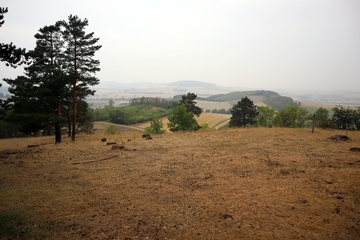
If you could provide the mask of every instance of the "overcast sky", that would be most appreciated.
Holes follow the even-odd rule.
[[[123,83],[136,82],[152,82],[167,83],[180,80],[194,80],[214,83],[221,86],[231,86],[269,90],[278,89],[304,89],[347,90],[360,91],[360,0],[354,0],[183,0],[179,1],[163,0],[104,0],[100,1],[90,0],[0,0],[0,7],[9,7],[9,12],[4,15],[5,23],[0,29],[0,42],[5,43],[13,42],[16,46],[31,49],[35,48],[35,35],[40,28],[53,24],[59,20],[66,20],[70,14],[77,15],[81,18],[87,18],[89,22],[86,32],[95,32],[94,36],[100,38],[99,44],[103,46],[95,57],[100,60],[101,71],[96,75],[102,81],[115,81]],[[22,73],[21,67],[15,70],[0,62],[0,78],[7,77],[13,78]]]

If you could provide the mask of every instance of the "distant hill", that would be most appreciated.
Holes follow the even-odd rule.
[[[182,81],[178,81],[166,84],[170,86],[185,87],[202,87],[207,88],[212,87],[216,87],[216,84],[212,84],[212,83],[198,81],[188,80],[184,80]]]
[[[242,98],[247,97],[251,99],[257,105],[266,105],[271,107],[277,110],[284,108],[290,105],[295,105],[297,104],[292,98],[280,95],[273,91],[257,90],[255,91],[240,91],[223,94],[214,95],[206,98],[198,98],[198,100],[214,102],[225,102],[232,106],[238,102]]]
[[[265,96],[267,97],[272,96],[279,95],[278,93],[271,91],[257,90],[255,91],[239,91],[223,94],[214,95],[206,98],[206,100],[215,101],[227,101],[238,100],[244,97],[257,96]]]

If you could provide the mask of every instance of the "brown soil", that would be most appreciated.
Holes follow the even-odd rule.
[[[5,238],[46,239],[248,239],[360,239],[360,153],[348,151],[350,147],[360,146],[360,132],[349,132],[350,141],[332,141],[329,136],[343,132],[316,130],[314,134],[306,129],[259,128],[255,129],[238,129],[154,135],[152,140],[144,140],[141,133],[124,133],[120,135],[106,136],[107,141],[113,141],[135,151],[111,150],[112,146],[100,141],[104,135],[78,136],[75,143],[66,138],[63,143],[54,146],[52,138],[35,138],[0,140],[0,213],[4,215],[14,213],[20,214],[25,219],[16,225],[17,232],[10,236],[0,236]],[[27,148],[30,144],[40,146]]]

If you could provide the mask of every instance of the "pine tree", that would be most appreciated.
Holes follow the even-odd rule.
[[[24,63],[28,63],[29,57],[26,51],[26,49],[22,48],[18,48],[12,43],[8,44],[0,43],[0,61],[5,62],[6,66],[10,66],[14,68]],[[8,12],[8,8],[0,7],[0,26],[1,28],[4,23],[4,14]]]
[[[196,102],[194,101],[197,97],[197,95],[189,92],[187,95],[182,95],[182,99],[181,99],[179,104],[183,104],[186,106],[187,112],[191,112],[192,114],[197,116],[198,117],[201,115],[202,111],[200,107],[196,106]]]
[[[10,66],[14,68],[24,63],[28,63],[29,57],[26,51],[26,49],[18,48],[12,43],[8,44],[0,43],[0,61],[5,62],[5,66]],[[4,101],[0,99],[0,119],[3,119],[5,117],[6,113],[10,107],[8,104],[8,101]],[[0,28],[5,23],[4,18],[4,14],[8,12],[8,8],[0,7]],[[1,88],[2,84],[0,84]]]
[[[75,141],[76,127],[76,116],[77,102],[79,99],[83,99],[89,94],[93,95],[94,91],[90,90],[89,86],[93,86],[99,84],[99,79],[92,75],[99,71],[100,71],[99,64],[100,64],[99,60],[93,59],[95,52],[101,48],[101,45],[96,45],[100,38],[93,38],[94,32],[86,34],[84,30],[88,23],[87,19],[82,20],[77,16],[70,15],[68,18],[68,22],[64,21],[61,22],[63,29],[62,33],[65,41],[66,47],[64,54],[66,61],[65,65],[68,72],[67,73],[71,79],[72,95],[72,126],[71,137],[73,141]]]
[[[16,123],[19,125],[19,131],[27,135],[31,135],[37,132],[42,129],[47,125],[49,121],[53,120],[54,115],[53,110],[46,100],[42,99],[41,95],[43,91],[38,83],[32,79],[26,76],[19,76],[14,79],[4,79],[10,86],[8,90],[13,96],[8,100],[12,103],[11,106],[11,111],[6,115],[5,120],[9,122]],[[48,114],[51,112],[52,110],[52,114]]]
[[[61,37],[59,26],[54,25],[41,28],[35,36],[36,40],[36,48],[28,53],[31,58],[32,62],[31,66],[25,68],[25,72],[26,76],[19,77],[14,80],[10,79],[4,79],[10,86],[9,90],[13,95],[10,101],[13,102],[12,111],[7,119],[18,123],[22,126],[21,131],[27,134],[34,133],[52,123],[55,125],[55,143],[61,143],[61,137],[60,125],[61,119],[61,108],[62,102],[66,101],[68,92],[66,75],[61,68],[62,59],[61,54],[63,44]]]
[[[231,110],[232,117],[230,119],[229,126],[232,127],[238,127],[242,126],[244,127],[249,124],[253,124],[257,121],[255,120],[258,115],[257,109],[252,100],[250,100],[247,96],[243,98],[236,104],[235,104]]]
[[[29,52],[33,59],[33,63],[30,67],[26,68],[29,76],[34,79],[38,79],[41,87],[41,98],[51,104],[53,109],[52,115],[53,114],[57,115],[53,118],[55,133],[55,143],[61,143],[61,123],[63,119],[61,115],[62,110],[69,100],[69,95],[68,78],[64,70],[62,69],[64,64],[63,54],[64,42],[62,39],[59,22],[57,24],[41,28],[35,36],[37,40],[35,49]]]

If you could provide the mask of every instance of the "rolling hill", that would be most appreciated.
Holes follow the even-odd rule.
[[[254,103],[255,105],[260,106],[268,106],[273,108],[279,110],[286,107],[290,105],[295,105],[296,103],[292,98],[283,96],[275,92],[271,91],[259,90],[254,91],[239,91],[223,94],[219,94],[215,95],[205,98],[197,98],[197,105],[205,111],[208,110],[213,111],[211,110],[218,109],[216,110],[223,109],[227,110],[230,108],[240,100],[241,98],[246,97],[250,98]]]

